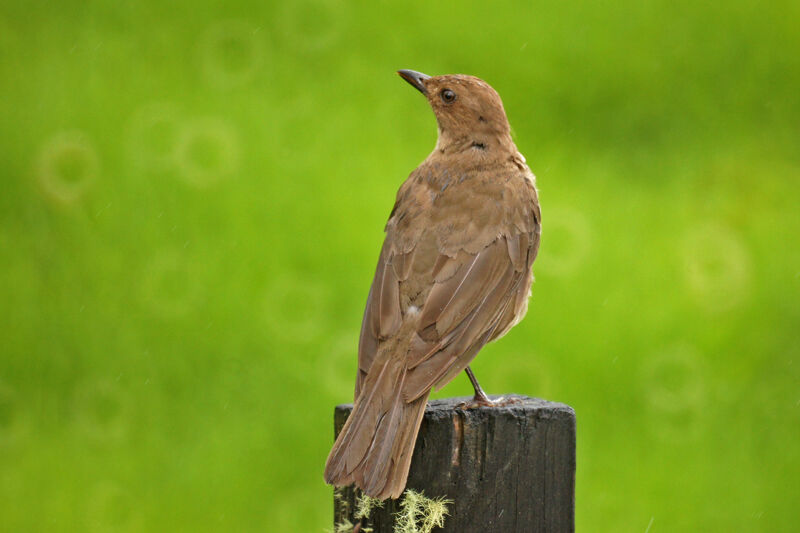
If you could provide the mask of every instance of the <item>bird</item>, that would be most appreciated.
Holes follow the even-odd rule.
[[[385,237],[363,315],[358,351],[358,360],[353,409],[326,459],[324,481],[337,487],[355,484],[365,495],[382,500],[399,498],[405,489],[415,443],[429,396],[465,370],[476,393],[463,408],[498,405],[504,400],[490,400],[481,387],[469,365],[484,345],[503,336],[526,315],[533,279],[532,266],[538,252],[541,232],[541,216],[535,177],[513,141],[510,127],[500,96],[488,83],[476,77],[462,74],[431,76],[412,70],[398,70],[398,74],[426,97],[438,124],[438,137],[434,149],[400,186],[385,229]]]

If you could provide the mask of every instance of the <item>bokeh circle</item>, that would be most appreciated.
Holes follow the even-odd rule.
[[[571,276],[581,268],[588,258],[592,241],[592,231],[588,220],[582,212],[572,208],[555,207],[547,210],[543,223],[542,245],[536,264],[537,271],[553,276],[566,277]]]
[[[176,143],[175,160],[181,178],[191,185],[202,188],[210,186],[222,180],[230,177],[238,170],[241,147],[240,140],[235,129],[223,120],[214,118],[193,119],[185,123],[181,129]]]
[[[36,162],[36,171],[37,179],[42,191],[50,198],[64,204],[71,204],[76,202],[84,196],[98,177],[100,170],[100,157],[96,149],[85,134],[79,131],[67,131],[56,134],[41,149]]]
[[[207,81],[213,85],[226,88],[244,84],[252,80],[264,63],[265,53],[264,41],[258,28],[245,21],[238,20],[220,21],[209,27],[200,40],[199,45],[199,50],[202,72]]]
[[[708,224],[697,228],[687,234],[684,241],[683,254],[684,277],[689,291],[697,303],[709,311],[724,311],[735,307],[743,301],[748,292],[751,272],[750,254],[741,239],[731,230],[716,224]]]

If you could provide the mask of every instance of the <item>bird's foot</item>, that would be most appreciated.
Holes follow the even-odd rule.
[[[481,391],[480,393],[476,393],[472,400],[460,403],[455,407],[466,410],[481,407],[502,407],[513,404],[520,403],[520,399],[513,397],[508,398],[502,397],[491,399],[484,393]]]

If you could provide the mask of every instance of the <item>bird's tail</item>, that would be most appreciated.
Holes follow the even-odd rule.
[[[429,393],[407,404],[401,393],[407,370],[405,363],[402,359],[385,352],[377,354],[352,411],[340,433],[328,457],[324,475],[325,481],[336,486],[346,486],[354,483],[367,495],[377,499],[398,498],[405,488],[414,447]]]

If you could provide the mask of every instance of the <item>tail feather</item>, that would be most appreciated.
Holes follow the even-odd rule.
[[[405,487],[411,458],[427,400],[427,394],[409,403],[405,402],[401,393],[407,370],[404,362],[394,358],[383,361],[375,361],[351,413],[340,433],[328,458],[325,470],[325,481],[338,487],[354,483],[369,496],[381,499],[400,497]]]

